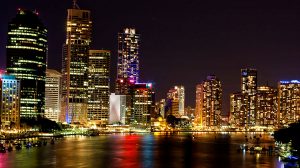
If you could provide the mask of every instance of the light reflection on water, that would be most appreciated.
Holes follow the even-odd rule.
[[[153,135],[149,134],[143,135],[132,135],[126,134],[106,135],[95,137],[84,137],[80,136],[74,137],[67,137],[56,141],[56,145],[49,145],[37,148],[24,149],[7,153],[0,154],[0,167],[7,168],[19,167],[23,168],[44,167],[48,168],[55,167],[64,168],[73,167],[82,168],[111,167],[116,168],[123,167],[127,168],[150,167],[189,167],[212,168],[226,167],[241,168],[280,168],[284,166],[278,160],[276,156],[269,156],[266,154],[252,155],[248,152],[237,152],[240,143],[245,142],[245,134],[224,134],[200,133],[193,136],[190,134],[168,135]],[[268,135],[261,135],[262,145],[269,145],[273,143]],[[252,138],[256,135],[248,134],[247,137]]]

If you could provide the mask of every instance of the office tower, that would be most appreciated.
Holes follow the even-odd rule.
[[[128,96],[124,95],[116,95],[115,93],[111,93],[110,95],[109,102],[110,107],[109,118],[109,124],[112,124],[119,123],[123,125],[127,124],[126,123],[126,97]]]
[[[247,106],[247,115],[246,113],[247,118],[246,125],[249,126],[255,126],[256,124],[256,119],[257,111],[256,104],[257,84],[257,70],[255,69],[241,69],[241,91],[246,97],[247,101],[243,103],[247,103],[246,108]]]
[[[186,115],[185,114],[184,112],[185,108],[185,90],[183,86],[179,86],[176,88],[175,86],[175,89],[177,89],[179,102],[179,112],[180,116]]]
[[[248,101],[248,96],[246,96],[240,92],[238,92],[230,95],[230,115],[229,120],[230,124],[234,127],[245,127],[245,126],[247,122],[247,116],[248,112],[247,111],[248,107],[248,103],[244,103]]]
[[[20,103],[20,113],[21,117],[33,118],[44,115],[45,101],[45,88],[46,68],[47,46],[47,30],[39,18],[37,13],[31,11],[19,9],[15,18],[13,18],[8,27],[8,37],[6,49],[7,49],[7,72],[12,75],[16,77],[21,82]]]
[[[300,110],[300,81],[296,80],[292,80],[290,81],[280,81],[278,84],[278,125],[279,127],[284,126],[286,126],[291,123],[295,122],[299,120]]]
[[[222,87],[221,82],[216,76],[212,75],[211,76],[207,76],[207,79],[202,82],[198,89],[199,93],[198,98],[199,99],[200,115],[202,116],[202,120],[201,122],[203,127],[220,126],[220,117],[222,109]]]
[[[58,71],[51,69],[47,69],[46,71],[46,75],[45,94],[46,98],[45,99],[45,117],[53,121],[57,121],[58,123],[61,112],[61,73],[58,72]]]
[[[184,86],[173,86],[175,87],[171,88],[167,94],[167,107],[169,104],[169,107],[167,111],[168,115],[173,115],[177,117],[183,116],[184,114],[184,107],[185,97]]]
[[[4,74],[0,74],[0,119],[1,129],[5,129],[9,128],[11,129],[20,127],[20,80],[16,79],[15,76],[9,75],[7,75],[3,73]]]
[[[109,114],[109,106],[110,84],[110,58],[111,54],[110,51],[106,50],[90,50],[89,53],[89,61],[88,84],[88,120],[96,124],[108,124]]]
[[[275,126],[277,117],[277,90],[272,88],[268,86],[261,86],[257,88],[257,106],[256,104],[257,110],[256,125],[259,126],[264,126],[271,127]]]
[[[201,109],[202,109],[201,107],[202,103],[200,102],[203,102],[203,92],[204,94],[202,84],[197,84],[196,87],[196,96],[195,111],[195,116],[194,123],[201,125],[202,125],[202,116]]]
[[[166,100],[165,99],[161,99],[158,103],[157,101],[157,106],[156,107],[159,115],[163,117],[161,118],[165,118],[166,116],[165,112]]]
[[[129,85],[140,82],[139,81],[139,55],[140,39],[140,35],[135,32],[137,31],[133,28],[124,28],[122,32],[118,33],[118,57],[117,72],[116,89],[116,93],[119,94],[128,94],[128,91]]]
[[[154,97],[154,93],[152,90],[152,84],[150,83],[136,83],[133,88],[132,105],[133,107],[131,116],[132,118],[132,123],[136,123],[140,125],[146,126],[150,126],[150,116],[152,112],[154,109],[154,101],[155,103]]]
[[[91,35],[92,23],[90,14],[89,10],[80,10],[74,1],[74,5],[72,9],[68,9],[68,13],[66,25],[66,41],[63,47],[62,77],[63,112],[65,113],[64,120],[68,123],[85,123],[87,120],[88,84],[88,62],[89,52],[91,41]]]

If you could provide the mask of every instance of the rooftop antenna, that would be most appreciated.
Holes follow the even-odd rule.
[[[73,0],[73,8],[76,9],[80,9],[77,3],[77,0]]]

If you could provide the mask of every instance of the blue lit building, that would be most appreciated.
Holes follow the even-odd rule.
[[[19,128],[20,124],[20,80],[18,80],[13,76],[12,75],[0,74],[0,118],[1,128],[3,129],[8,128],[12,129],[13,128]]]
[[[128,85],[130,85],[130,83],[138,83],[139,81],[139,55],[140,39],[140,35],[135,32],[137,31],[133,28],[125,28],[122,32],[118,33],[118,58],[117,71],[116,92],[118,94],[126,94],[128,90]]]
[[[38,13],[26,10],[19,9],[16,17],[12,19],[8,26],[8,37],[6,49],[7,49],[7,72],[10,74],[15,76],[21,82],[20,103],[20,113],[21,117],[26,117],[33,118],[44,115],[45,101],[45,86],[46,72],[47,42],[47,30],[39,18]]]

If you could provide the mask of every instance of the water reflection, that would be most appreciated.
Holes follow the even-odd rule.
[[[236,152],[239,144],[245,142],[245,134],[226,134],[198,133],[200,134],[156,135],[131,135],[125,134],[111,135],[95,137],[70,137],[64,138],[56,142],[55,145],[49,145],[37,148],[23,149],[20,151],[13,151],[8,153],[0,154],[0,167],[10,168],[13,167],[27,168],[38,167],[60,167],[64,168],[71,167],[85,168],[96,167],[126,167],[135,168],[143,167],[147,168],[156,167],[197,167],[206,168],[221,167],[246,168],[250,167],[271,168],[277,167],[280,168],[283,166],[278,160],[276,156],[270,156],[266,154],[254,154],[252,155],[248,152]],[[267,145],[273,143],[268,135],[262,135],[261,137],[263,144]],[[247,137],[253,136],[249,134]]]

